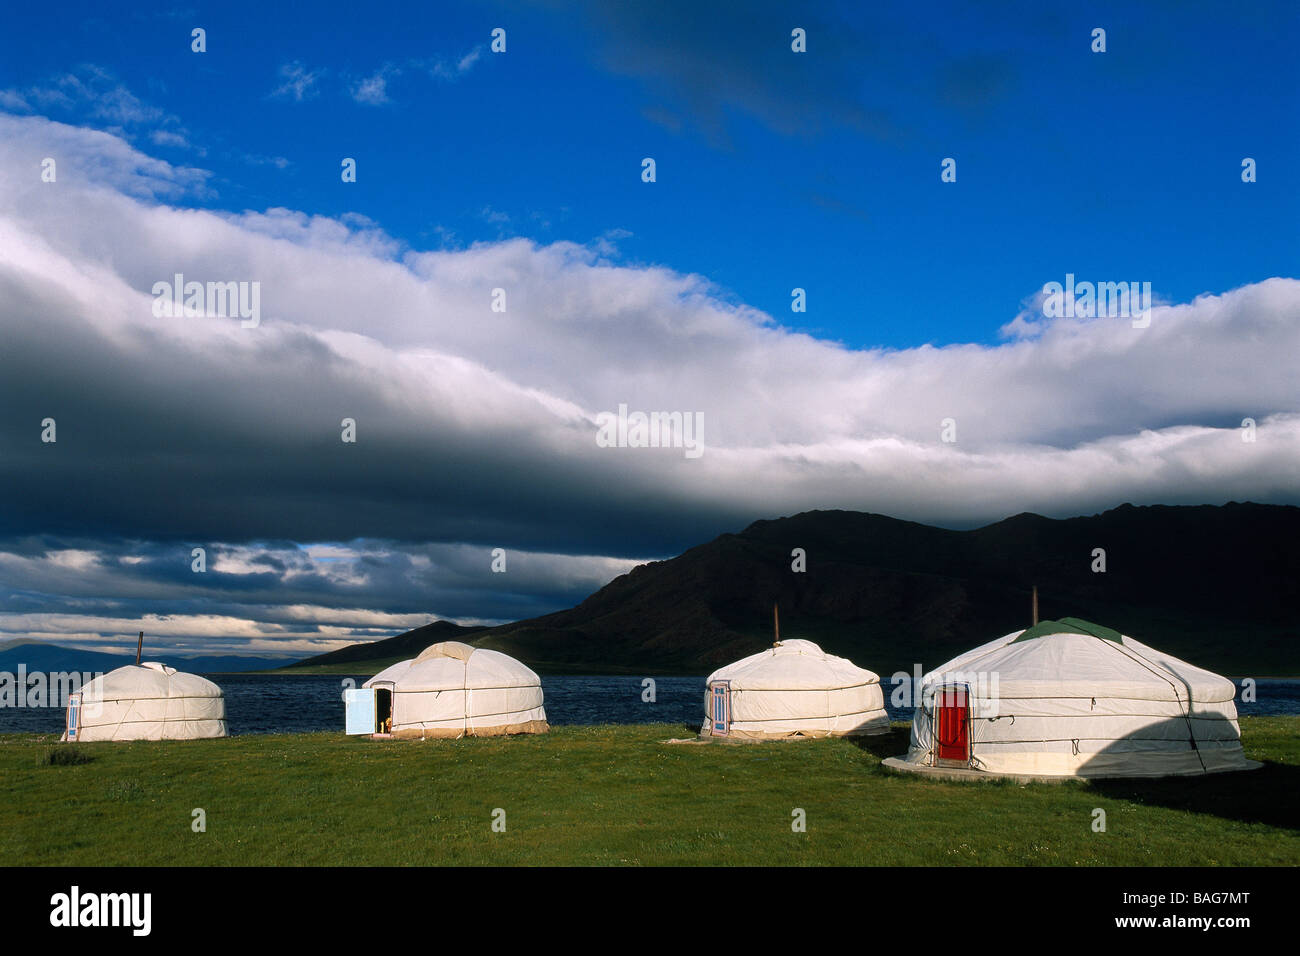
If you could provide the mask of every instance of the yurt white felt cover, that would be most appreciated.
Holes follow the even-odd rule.
[[[888,732],[890,726],[878,675],[843,658],[828,654],[813,642],[796,639],[779,642],[772,647],[721,668],[709,676],[706,687],[704,735],[757,739],[774,739],[868,735]],[[712,716],[714,686],[724,683],[728,700],[729,720],[725,734],[716,730]]]
[[[191,739],[227,737],[224,696],[219,686],[200,676],[182,672],[156,661],[121,667],[94,679],[82,688],[77,741]],[[62,739],[69,739],[66,730]]]
[[[906,762],[933,766],[937,754],[935,688],[956,683],[968,685],[971,717],[968,727],[970,768],[992,772],[1048,776],[1110,777],[1180,775],[1244,769],[1254,766],[1244,758],[1234,702],[1235,686],[1230,680],[1163,653],[1108,628],[1069,617],[1008,634],[949,661],[923,677]]]
[[[538,675],[519,661],[503,653],[455,642],[444,642],[430,646],[414,659],[393,664],[364,683],[364,688],[392,685],[392,736],[407,738],[479,736],[527,733],[544,733],[549,730],[543,705],[543,694]]]

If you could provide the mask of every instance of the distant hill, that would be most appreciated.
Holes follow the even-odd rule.
[[[1061,520],[1025,513],[972,531],[953,531],[873,514],[821,510],[752,524],[739,534],[726,534],[670,560],[643,565],[617,578],[572,609],[489,629],[436,622],[389,639],[351,646],[280,668],[281,673],[376,671],[442,640],[460,640],[512,654],[544,673],[701,674],[771,644],[772,603],[779,602],[784,637],[805,637],[882,674],[941,663],[958,652],[1030,624],[1030,588],[1039,586],[1041,618],[1080,617],[1116,628],[1170,653],[1233,676],[1300,675],[1300,549],[1300,507],[1232,503],[1224,506],[1123,506],[1097,515]],[[798,546],[807,553],[807,572],[791,571],[791,551]],[[1094,548],[1106,549],[1106,573],[1092,572]]]
[[[346,672],[370,670],[374,672],[391,663],[412,658],[432,644],[454,640],[470,642],[471,637],[485,631],[484,627],[464,626],[446,621],[436,621],[388,639],[356,644],[299,661],[280,668],[281,673],[306,672]]]
[[[511,653],[543,672],[704,673],[771,644],[772,602],[779,602],[783,637],[806,637],[877,672],[937,665],[958,652],[1030,624],[1030,587],[1039,586],[1041,618],[1077,616],[1105,624],[1178,656],[1234,676],[1300,675],[1300,507],[1232,503],[1224,506],[1122,506],[1098,515],[1062,520],[1024,513],[973,531],[952,531],[873,514],[821,510],[756,523],[667,560],[643,565],[609,583],[574,608],[484,631],[471,642]],[[791,550],[806,549],[807,572],[791,572]],[[1105,548],[1107,572],[1091,572],[1094,548]]]
[[[134,648],[130,654],[117,654],[69,648],[38,640],[16,639],[0,644],[0,671],[16,673],[20,664],[28,671],[105,672],[133,663],[135,659]],[[211,655],[186,658],[167,651],[152,651],[146,646],[143,661],[158,661],[190,673],[229,673],[262,670],[276,666],[288,659],[226,655]]]

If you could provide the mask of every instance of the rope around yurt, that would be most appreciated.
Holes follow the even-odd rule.
[[[1159,666],[1143,657],[1130,648],[1097,638],[1122,653],[1131,660],[1139,664],[1170,685],[1174,692],[1176,701],[1182,706],[1183,700],[1176,684],[1158,668]],[[1190,685],[1183,684],[1188,691],[1183,717],[1187,725],[1191,750],[1196,754],[1203,771],[1209,772],[1199,751],[1191,718],[1191,707],[1192,703]]]

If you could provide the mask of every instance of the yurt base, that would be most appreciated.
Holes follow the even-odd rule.
[[[1084,772],[1073,775],[1041,775],[983,771],[960,766],[929,766],[908,761],[900,757],[890,757],[881,761],[884,766],[896,772],[914,774],[938,779],[968,782],[979,781],[1008,780],[1025,783],[1046,783],[1059,784],[1074,780],[1121,779],[1146,780],[1170,777],[1202,776],[1258,769],[1264,765],[1257,761],[1245,760],[1244,765],[1193,773],[1111,774],[1091,774]]]
[[[811,740],[860,739],[887,735],[890,731],[888,727],[885,730],[859,734],[831,734],[821,733],[778,735],[745,734],[715,735],[704,734],[691,738],[676,738],[665,741],[665,743],[680,744],[704,744],[708,743],[725,744],[756,744],[790,742]]]
[[[547,733],[550,725],[545,721],[527,721],[521,723],[489,727],[419,728],[402,728],[389,733],[368,734],[370,740],[396,740],[453,739],[468,737],[484,737]]]

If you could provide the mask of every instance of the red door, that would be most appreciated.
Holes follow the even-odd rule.
[[[943,760],[953,760],[965,763],[969,761],[968,711],[967,688],[963,685],[941,687],[936,695],[937,707],[937,758]]]

